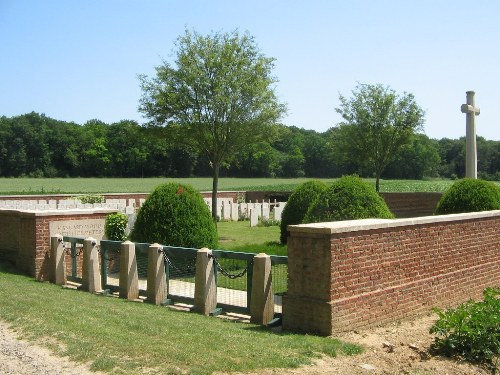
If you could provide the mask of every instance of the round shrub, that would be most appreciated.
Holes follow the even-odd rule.
[[[168,183],[159,186],[150,194],[140,209],[130,238],[135,242],[158,243],[165,245],[195,248],[203,247],[214,248],[217,243],[217,235],[216,228],[208,208],[201,195],[190,186],[176,183]]]
[[[466,178],[456,182],[444,193],[436,207],[435,214],[440,215],[456,213],[473,212],[496,210],[500,210],[500,187],[491,182],[475,179]]]
[[[326,189],[326,184],[320,181],[315,180],[304,183],[298,186],[290,196],[282,214],[282,218],[280,226],[280,242],[284,245],[287,241],[287,226],[290,225],[301,224],[310,204]]]
[[[127,238],[125,233],[127,228],[128,221],[128,217],[124,214],[120,212],[107,215],[105,221],[105,233],[106,237],[110,240],[117,241],[123,241]]]
[[[357,176],[345,176],[337,180],[324,191],[311,205],[304,219],[304,223],[324,222],[361,219],[370,218],[394,218],[385,202],[372,186]]]

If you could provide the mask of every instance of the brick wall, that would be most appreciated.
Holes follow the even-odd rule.
[[[480,298],[485,286],[500,286],[500,211],[392,220],[372,219],[348,222],[309,224],[289,227],[288,252],[289,277],[288,295],[284,297],[284,328],[328,335],[338,332],[392,321],[420,314],[428,311],[435,306],[443,307],[457,304],[472,298]]]
[[[112,210],[97,209],[87,210],[49,211],[40,212],[8,210],[0,210],[0,260],[7,260],[15,264],[20,271],[34,277],[38,280],[43,281],[49,280],[50,228],[50,223],[56,221],[80,220],[93,219],[104,219],[109,213],[116,212]],[[71,263],[71,257],[67,256],[66,263],[68,267]],[[86,236],[86,233],[81,233],[81,236]]]

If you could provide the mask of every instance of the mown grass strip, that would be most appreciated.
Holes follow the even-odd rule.
[[[361,348],[335,339],[286,333],[276,333],[271,330],[248,324],[237,323],[190,313],[174,311],[166,308],[95,295],[61,288],[52,284],[36,282],[31,278],[13,273],[5,264],[0,264],[0,319],[9,322],[24,338],[38,342],[75,361],[91,363],[92,369],[104,371],[114,374],[136,374],[151,368],[150,373],[178,373],[209,374],[214,372],[253,371],[265,368],[280,368],[295,367],[310,363],[312,359],[321,355],[353,354],[360,352]]]

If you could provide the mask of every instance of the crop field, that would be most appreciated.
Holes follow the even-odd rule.
[[[192,185],[197,191],[212,191],[212,178],[206,178],[0,178],[0,195],[7,195],[21,194],[25,195],[34,194],[67,194],[90,193],[133,193],[150,192],[158,185],[169,182],[175,182]],[[313,178],[282,179],[262,178],[221,178],[219,182],[219,191],[291,191],[300,184]],[[444,192],[454,181],[437,179],[435,180],[381,180],[381,192]],[[334,182],[334,179],[320,179],[326,183]],[[375,180],[368,179],[369,182],[375,186]]]

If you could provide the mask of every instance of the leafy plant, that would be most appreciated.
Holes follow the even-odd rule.
[[[445,192],[438,203],[435,212],[438,215],[469,212],[476,212],[500,209],[500,187],[494,183],[482,180],[466,178],[456,182]]]
[[[105,233],[106,237],[110,240],[117,241],[124,241],[126,238],[126,234],[125,234],[128,222],[128,219],[126,215],[120,212],[116,212],[118,213],[113,213],[108,215],[105,220]]]
[[[168,183],[159,186],[151,193],[139,210],[131,237],[133,241],[150,243],[157,242],[164,245],[198,248],[206,247],[213,248],[217,245],[217,232],[208,208],[201,195],[190,186],[176,183]]]
[[[490,362],[495,368],[500,355],[500,288],[486,288],[483,292],[483,301],[475,302],[472,300],[462,304],[455,309],[442,310],[437,308],[433,310],[438,314],[439,318],[431,328],[430,333],[436,334],[435,340],[433,344],[434,349],[448,356],[460,356],[470,361],[485,362]]]
[[[372,186],[357,176],[344,176],[333,183],[315,200],[311,204],[302,222],[307,223],[348,220],[352,220],[370,218],[385,218],[389,219],[394,217],[385,202]]]
[[[92,194],[86,194],[88,195],[83,195],[74,197],[73,199],[80,200],[81,204],[85,204],[104,203],[105,199],[104,196],[100,195]]]
[[[291,195],[282,213],[282,220],[280,226],[281,231],[280,234],[280,242],[284,245],[287,241],[287,226],[302,223],[305,216],[310,205],[326,188],[326,184],[318,180],[313,180],[304,183],[298,186]]]

